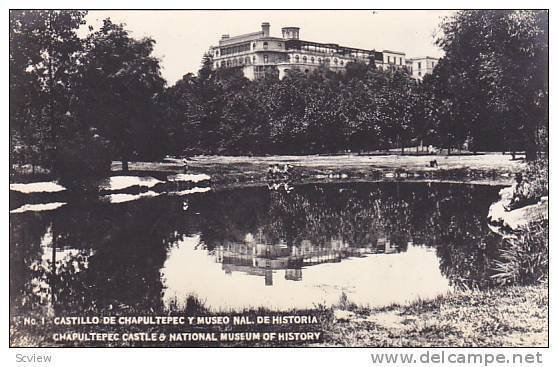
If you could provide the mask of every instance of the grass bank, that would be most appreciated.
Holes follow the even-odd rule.
[[[324,334],[325,338],[323,345],[336,346],[402,347],[489,347],[548,346],[548,288],[545,284],[535,286],[512,286],[483,291],[456,292],[430,301],[421,301],[405,306],[394,305],[380,309],[353,308],[349,307],[349,316],[344,321],[333,318],[325,326]]]

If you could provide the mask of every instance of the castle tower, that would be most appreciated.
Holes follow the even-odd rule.
[[[300,28],[298,27],[283,27],[282,30],[282,35],[284,39],[299,39],[299,32]]]
[[[263,22],[261,26],[262,32],[264,37],[269,37],[270,33],[270,23],[266,22]]]

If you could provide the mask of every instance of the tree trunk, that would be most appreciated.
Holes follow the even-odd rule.
[[[57,262],[56,254],[58,242],[58,237],[57,239],[58,232],[53,224],[52,231],[52,242],[51,249],[52,247],[51,262],[51,273],[49,277],[50,282],[50,286],[52,293],[51,302],[51,306],[54,306],[57,298],[57,282],[56,271],[57,273],[56,260]]]
[[[527,161],[533,161],[537,159],[537,147],[536,138],[528,138],[528,140],[526,143],[525,156]]]
[[[539,151],[538,142],[538,136],[540,121],[537,114],[538,108],[529,103],[529,106],[527,116],[534,120],[532,124],[524,123],[527,128],[525,132],[526,141],[525,142],[525,156],[527,161],[535,161],[538,157],[538,149]]]
[[[58,128],[54,110],[55,106],[55,102],[54,87],[55,83],[54,76],[54,68],[52,60],[52,53],[53,55],[52,46],[52,40],[50,38],[48,48],[48,83],[49,115],[51,147],[50,147],[52,155],[50,165],[52,167],[56,167],[57,158],[58,152]],[[48,27],[50,32],[52,32],[52,12],[49,12],[48,21]]]

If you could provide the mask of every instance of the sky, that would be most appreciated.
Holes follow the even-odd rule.
[[[172,85],[188,72],[197,73],[203,54],[213,45],[217,45],[222,34],[237,35],[261,30],[261,22],[271,23],[271,36],[281,36],[281,28],[285,26],[300,26],[300,39],[310,41],[338,44],[344,46],[367,49],[403,51],[409,57],[428,56],[439,57],[444,54],[434,43],[440,21],[445,16],[451,15],[451,11],[413,10],[377,10],[329,10],[319,11],[315,10],[275,11],[271,10],[253,11],[226,10],[220,11],[175,10],[169,11],[122,11],[113,10],[109,11],[90,11],[86,19],[88,25],[99,26],[104,18],[110,17],[113,22],[124,23],[134,38],[151,37],[157,42],[153,53],[161,62],[163,76],[167,81],[168,85]]]

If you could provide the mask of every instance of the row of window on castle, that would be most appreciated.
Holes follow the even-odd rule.
[[[215,50],[215,57],[224,56],[239,53],[251,51],[250,42],[246,42],[238,45],[226,47],[219,49]],[[315,46],[304,46],[304,45],[299,48],[299,50],[314,52],[334,54],[339,52],[339,50],[331,48],[326,48]],[[356,58],[369,58],[369,55],[356,54],[352,54],[349,56]],[[262,43],[264,49],[268,49],[268,42],[266,41]],[[254,42],[252,45],[252,50],[256,50],[257,44]],[[277,45],[280,49],[282,47],[282,43],[278,41]],[[402,59],[400,56],[399,62],[402,66]],[[390,61],[390,56],[388,56],[388,64]],[[396,62],[396,58],[394,56],[394,63]]]
[[[326,58],[322,59],[321,57],[316,58],[312,56],[313,57],[307,58],[309,57],[305,56],[300,57],[299,55],[294,55],[296,56],[292,57],[288,54],[287,59],[288,61],[298,63],[302,60],[303,63],[307,63],[309,60],[311,64],[316,62],[320,64],[325,63],[330,63],[331,59],[330,58]],[[345,61],[341,60],[336,59],[338,58],[333,58],[333,63],[337,65],[338,64],[343,65]],[[265,57],[264,55],[264,62],[267,62]]]
[[[263,63],[276,62],[282,62],[286,61],[290,62],[299,63],[302,61],[302,63],[309,63],[313,64],[317,62],[319,64],[331,64],[332,61],[333,64],[342,66],[345,64],[345,60],[340,60],[336,58],[331,59],[318,57],[319,58],[303,56],[295,55],[293,58],[291,55],[287,55],[287,59],[286,60],[281,57],[276,57],[275,61],[267,55],[263,55]],[[248,65],[252,63],[256,63],[256,55],[251,58],[247,56],[243,58],[241,57],[228,60],[224,60],[216,62],[217,67]]]
[[[224,60],[215,64],[218,66],[229,66],[246,65],[252,63],[256,63],[256,56],[253,56],[252,59],[248,56],[243,58],[237,58],[229,60]],[[302,60],[303,63],[311,62],[309,63],[314,63],[317,61],[319,64],[324,63],[329,63],[332,61],[328,58],[323,59],[319,57],[317,59],[313,57],[308,58],[305,56],[300,57],[299,55],[296,55],[292,58],[289,54],[287,57],[287,61],[298,63]],[[344,65],[344,61],[334,58],[332,63],[336,64]],[[268,55],[263,55],[263,63],[267,63],[271,61]],[[279,58],[274,61],[285,61],[281,58]]]
[[[403,57],[400,57],[398,58],[394,56],[392,62],[391,56],[387,56],[387,63],[392,63],[397,64],[397,58],[398,59],[399,59],[399,63],[398,63],[399,65],[403,65],[402,58]]]
[[[221,50],[221,56],[243,52],[250,51],[250,43],[244,43],[242,44],[236,45],[231,47],[223,48]],[[216,56],[219,56],[219,50],[216,51]]]
[[[252,48],[251,47],[250,42],[246,42],[241,44],[229,47],[222,48],[220,52],[221,56],[224,56],[237,53],[246,52],[256,48],[257,47],[256,42],[252,43]],[[268,42],[263,42],[263,47],[264,49],[268,49]],[[219,55],[219,50],[215,50],[215,56],[218,57]],[[277,45],[279,48],[282,47],[282,43],[278,41]]]
[[[250,57],[246,57],[244,58],[237,58],[230,60],[224,60],[219,63],[218,61],[216,64],[218,66],[222,66],[220,67],[228,66],[247,65],[251,63],[251,61]],[[253,56],[253,61],[255,64],[256,60],[256,56]]]
[[[250,42],[246,42],[238,45],[226,47],[219,49],[215,50],[215,56],[219,58],[219,55],[224,56],[237,53],[246,52],[252,50],[256,50],[257,46],[256,42],[252,43],[252,47],[250,47]],[[307,51],[311,51],[323,53],[335,53],[339,50],[332,48],[327,48],[315,46],[303,46],[299,48]],[[269,49],[269,43],[265,40],[262,44],[262,49]],[[281,49],[283,45],[281,42],[277,42],[277,47]],[[401,63],[401,57],[400,60]]]
[[[417,64],[417,69],[422,69],[422,64],[423,63],[419,62]],[[431,65],[432,68],[436,67],[435,66],[435,62],[432,62]],[[427,62],[426,63],[427,65]]]

